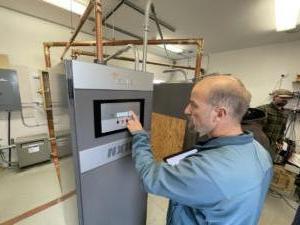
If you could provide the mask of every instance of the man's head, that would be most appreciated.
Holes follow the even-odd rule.
[[[289,91],[285,89],[277,89],[279,90],[275,90],[272,94],[273,100],[273,104],[274,104],[278,107],[284,107],[288,102],[288,98],[289,100],[292,96],[293,95],[292,92]]]
[[[217,130],[229,131],[231,126],[233,128],[239,126],[240,128],[240,122],[248,107],[251,99],[251,95],[239,79],[231,76],[221,75],[216,75],[205,78],[195,85],[192,91],[189,103],[184,111],[189,117],[190,123],[190,127],[194,129],[202,135],[211,134]]]

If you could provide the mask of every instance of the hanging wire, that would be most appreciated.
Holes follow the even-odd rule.
[[[70,25],[71,25],[70,29],[71,31],[70,30],[71,35],[73,35],[75,30],[73,20],[74,13],[73,10],[73,1],[75,0],[70,0],[70,8],[71,6],[70,11]],[[74,47],[74,46],[69,47],[71,48],[71,52],[73,51]]]
[[[116,40],[115,33],[115,14],[112,14],[112,24],[113,22],[112,27],[113,25],[112,32],[113,40]]]
[[[71,35],[73,32],[73,16],[72,11],[73,7],[72,9],[73,5],[73,0],[70,0],[70,10],[71,8],[70,13],[70,19],[71,31]]]
[[[107,18],[106,20],[107,16],[105,13],[104,20],[104,25],[103,23],[104,27],[103,32],[103,37],[105,37],[105,34],[107,30],[107,23],[106,22]],[[104,56],[106,53],[106,49],[104,46],[103,51]]]
[[[158,31],[160,36],[161,40],[164,40],[162,31],[160,25],[158,21],[157,15],[155,9],[153,2],[151,5],[152,16],[153,15]],[[172,60],[166,47],[166,45],[164,42],[163,45],[166,55],[169,60]]]

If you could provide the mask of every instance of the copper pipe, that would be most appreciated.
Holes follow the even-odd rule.
[[[65,47],[68,43],[69,42],[63,41],[65,42],[59,41],[61,42],[44,42],[43,44],[49,47]],[[82,41],[78,42],[74,41],[71,45],[72,46],[96,46],[95,41]]]
[[[203,39],[167,39],[161,40],[151,39],[153,40],[148,40],[148,45],[172,44],[175,45],[194,45],[198,46],[198,45],[202,46]],[[143,45],[143,40],[104,40],[103,42],[103,46],[118,46],[131,44],[136,45]],[[75,41],[70,44],[70,46],[95,46],[97,42],[93,41],[85,41],[77,42]],[[44,42],[44,45],[51,47],[61,47],[65,46],[70,42]]]
[[[195,68],[194,67],[178,66],[170,64],[167,64],[150,61],[147,61],[148,64],[150,64],[159,66],[163,66],[171,68],[185,69],[190,70],[195,70]],[[85,51],[78,49],[74,49],[72,50],[72,54],[74,57],[78,57],[80,55],[90,56],[95,57],[96,55],[96,53],[91,52],[87,51]],[[113,59],[118,60],[119,60],[131,62],[135,62],[135,60],[134,58],[126,57],[116,57]],[[108,55],[104,55],[105,58],[110,56]],[[139,60],[140,63],[142,63],[142,60]]]
[[[196,51],[201,54],[201,51],[203,47],[203,39],[199,38],[193,38],[191,39],[175,39],[153,40],[148,40],[148,45],[170,44],[189,45],[196,45],[198,50]],[[143,45],[143,40],[104,40],[103,42],[103,46],[118,46],[131,44],[136,45]],[[69,44],[69,42],[44,42],[44,50],[47,46],[50,50],[50,47],[63,47]],[[75,41],[71,43],[70,42],[70,46],[95,46],[97,42],[93,41],[82,41],[78,42]],[[50,55],[48,56],[46,55],[47,51],[44,51],[45,56],[46,66],[49,65],[51,66],[50,59]],[[198,55],[198,59],[196,61],[196,65],[200,63],[199,68],[201,65],[201,59],[202,55]],[[194,73],[196,74],[200,74],[200,69],[196,69],[198,70]]]
[[[199,45],[199,42],[202,42],[202,39],[167,39],[161,40],[151,39],[153,40],[148,40],[147,44],[150,45],[170,44],[177,45]],[[143,40],[115,40],[113,41],[105,41],[104,44],[106,46],[116,46],[132,44],[135,45],[143,45]]]
[[[53,162],[56,169],[56,173],[59,181],[60,186],[61,185],[61,181],[60,164],[58,158],[58,151],[55,137],[54,122],[52,107],[51,93],[50,90],[49,73],[44,71],[42,73],[42,87],[44,100],[44,104],[46,111],[46,115],[47,119],[49,136],[51,149],[51,158]]]
[[[96,55],[98,63],[102,63],[103,61],[103,52],[102,27],[102,11],[101,0],[96,0],[95,3],[95,18],[96,36]]]
[[[51,66],[50,51],[50,46],[49,46],[45,44],[42,46],[44,46],[44,50],[45,64],[46,68],[50,68]]]
[[[90,0],[90,1],[84,13],[81,17],[78,25],[74,33],[70,39],[69,42],[67,42],[65,49],[61,57],[62,60],[63,58],[70,47],[78,34],[80,30],[84,24],[92,10],[95,4],[95,0]]]
[[[202,57],[202,53],[203,41],[201,42],[199,42],[197,46],[196,53],[196,64],[194,78],[195,78],[195,82],[198,82],[201,78],[201,67]]]
[[[104,64],[107,64],[108,61],[112,59],[117,57],[125,52],[126,52],[130,49],[133,48],[133,45],[130,45],[126,46],[126,47],[119,50],[113,54],[107,57],[103,60]]]
[[[131,1],[125,0],[124,3],[124,4],[138,12],[143,15],[145,15],[145,10],[141,8]],[[176,30],[175,27],[172,26],[168,24],[160,19],[158,19],[159,24],[163,26],[169,30],[173,32],[177,31]],[[153,15],[150,15],[150,19],[154,21],[155,19]]]

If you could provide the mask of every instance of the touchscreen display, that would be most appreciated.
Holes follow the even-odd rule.
[[[132,115],[130,111],[133,111],[137,116],[143,125],[144,107],[144,99],[137,99],[127,100],[121,99],[123,100],[94,100],[94,115],[95,133],[95,137],[99,137],[127,130],[127,124],[128,120],[130,120]]]

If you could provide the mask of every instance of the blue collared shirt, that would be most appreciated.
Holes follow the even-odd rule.
[[[149,142],[149,137],[144,131],[134,134],[133,139],[133,157],[136,168],[147,192],[170,198],[170,201],[167,218],[167,225],[253,225],[258,223],[261,211],[272,176],[272,162],[269,153],[257,142],[253,138],[252,134],[246,133],[239,136],[220,137],[211,139],[205,143],[200,143],[194,147],[198,149],[198,152],[182,160],[177,165],[173,166],[163,162],[155,162]]]

